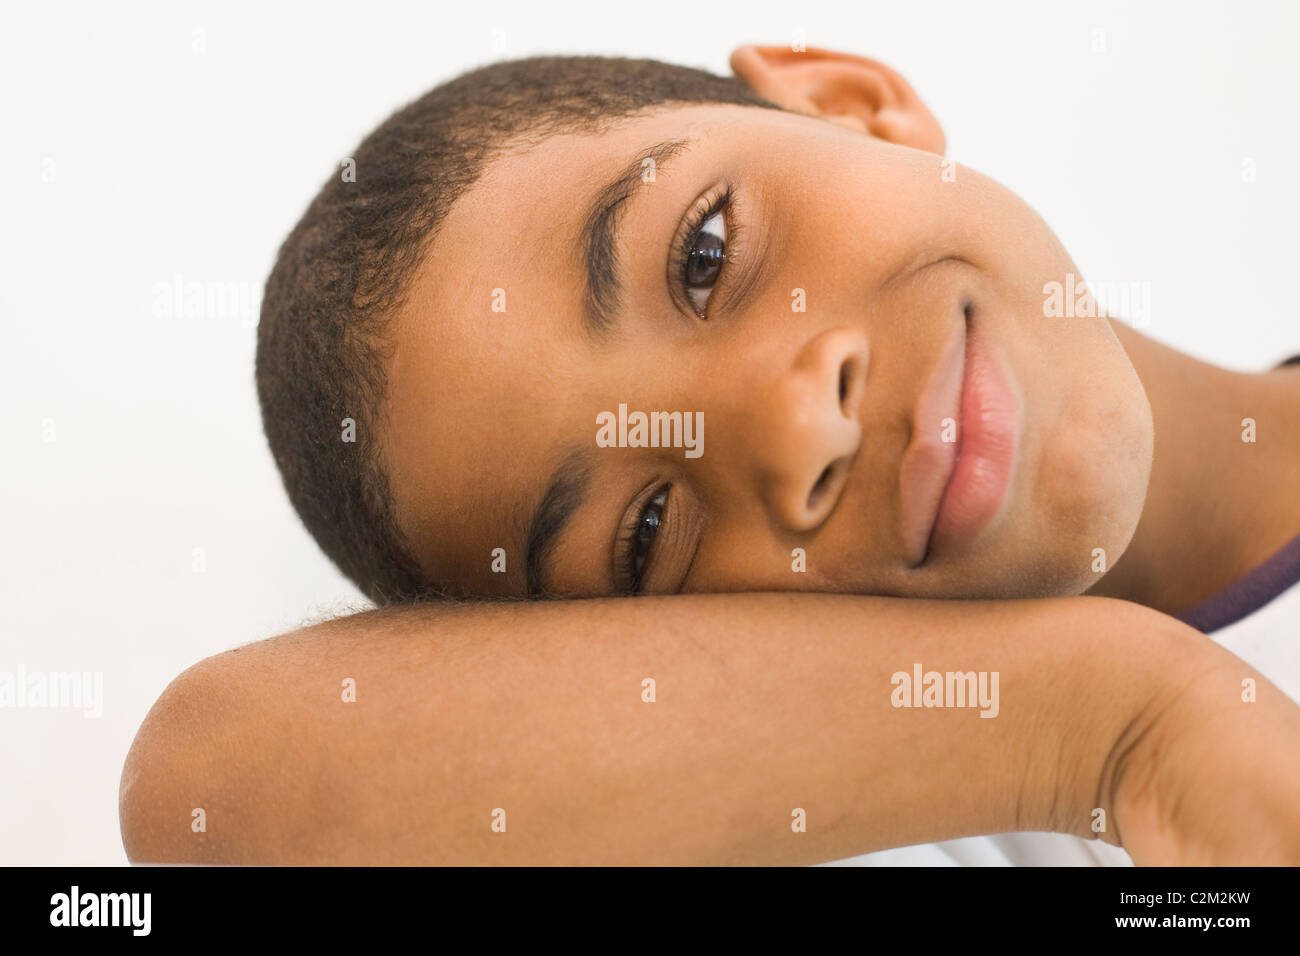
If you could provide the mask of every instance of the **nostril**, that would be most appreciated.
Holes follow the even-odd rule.
[[[814,485],[808,497],[806,506],[809,511],[815,510],[816,506],[826,491],[830,484],[833,473],[833,465],[825,468]]]
[[[860,361],[856,356],[844,360],[841,364],[838,379],[838,388],[839,404],[843,413],[847,416],[852,417],[852,411],[853,397],[856,392],[858,384],[857,380],[860,373]]]

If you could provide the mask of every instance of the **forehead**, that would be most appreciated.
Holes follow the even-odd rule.
[[[384,447],[397,518],[422,566],[440,581],[462,578],[465,568],[489,568],[489,550],[518,544],[527,533],[526,516],[560,455],[553,437],[572,430],[573,412],[563,397],[578,395],[593,379],[590,345],[581,322],[582,276],[579,241],[590,198],[643,148],[661,140],[689,137],[771,111],[721,106],[691,106],[634,116],[594,133],[567,133],[511,141],[488,163],[480,179],[455,201],[412,279],[406,300],[392,324]],[[491,584],[514,591],[524,568],[518,550],[507,563],[507,575],[492,575]]]

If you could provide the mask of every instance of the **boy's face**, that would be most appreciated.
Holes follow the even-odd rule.
[[[399,523],[431,578],[469,595],[526,595],[530,582],[553,594],[761,590],[815,590],[925,597],[1009,597],[1081,592],[1096,580],[1094,548],[1112,565],[1130,541],[1143,505],[1152,453],[1151,414],[1142,386],[1105,319],[1044,316],[1045,285],[1079,273],[1047,225],[1014,194],[967,168],[812,117],[765,109],[717,105],[664,109],[617,123],[600,134],[539,136],[497,157],[447,217],[394,325],[384,447]],[[671,447],[619,447],[619,405],[632,412],[677,412],[697,430]],[[586,304],[592,225],[602,219],[612,227],[612,256],[595,251],[598,297],[609,306],[602,327]],[[591,209],[621,194],[615,215],[591,217]],[[622,194],[604,188],[629,168],[634,173]]]

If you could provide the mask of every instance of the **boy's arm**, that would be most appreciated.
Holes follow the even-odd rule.
[[[1090,836],[1094,807],[1106,810],[1109,842],[1117,839],[1116,786],[1126,778],[1158,791],[1151,774],[1125,774],[1129,762],[1146,760],[1181,689],[1223,671],[1254,673],[1198,633],[1160,614],[1123,602],[1092,598],[999,602],[931,602],[817,594],[739,594],[483,605],[423,605],[365,613],[240,648],[203,661],[177,678],[147,716],[124,768],[120,810],[127,853],[135,861],[273,863],[813,863],[888,847],[1017,829],[1047,829]],[[998,672],[997,717],[981,718],[979,708],[895,708],[891,674],[923,671]],[[806,833],[792,829],[796,807],[806,812]],[[1157,815],[1155,798],[1141,797],[1141,813]],[[205,832],[191,829],[197,808],[204,810]],[[347,680],[355,681],[355,702],[344,701]]]

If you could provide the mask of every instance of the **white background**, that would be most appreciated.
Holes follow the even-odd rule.
[[[1293,3],[666,3],[303,4],[165,3],[7,6],[0,34],[0,463],[0,670],[103,671],[105,715],[89,720],[76,711],[0,709],[0,864],[123,864],[116,803],[120,767],[138,725],[169,679],[202,657],[362,603],[318,551],[291,512],[261,435],[252,375],[258,297],[278,245],[319,185],[377,121],[440,81],[481,62],[542,52],[650,56],[726,72],[728,51],[739,42],[787,43],[801,29],[808,44],[861,53],[889,62],[910,80],[946,127],[951,156],[1008,184],[1046,216],[1088,278],[1151,284],[1151,334],[1198,356],[1238,368],[1262,368],[1300,350],[1295,289],[1300,160],[1300,17]],[[159,284],[229,283],[247,296],[231,314],[191,318],[156,315]],[[194,548],[204,549],[206,572],[194,572]]]

